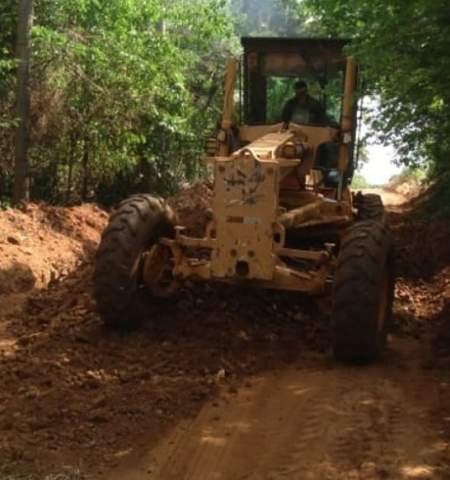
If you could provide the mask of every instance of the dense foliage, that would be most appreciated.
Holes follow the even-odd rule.
[[[194,176],[199,168],[197,158],[207,132],[216,121],[220,111],[220,87],[225,59],[234,46],[231,23],[221,2],[216,0],[179,1],[175,3],[162,0],[113,0],[106,2],[95,0],[74,0],[68,1],[38,0],[34,4],[33,55],[31,88],[32,94],[32,136],[30,153],[32,197],[55,201],[89,199],[95,190],[97,200],[107,200],[111,196],[118,198],[136,189],[165,193],[176,185]],[[5,148],[2,157],[2,177],[8,177],[11,169],[11,148]],[[13,42],[3,41],[4,48],[12,52]],[[15,18],[12,9],[6,18]]]
[[[374,129],[382,141],[393,144],[397,147],[402,163],[415,164],[432,161],[436,170],[449,170],[450,150],[450,85],[448,81],[450,74],[450,10],[448,0],[305,0],[302,11],[307,6],[314,20],[309,27],[326,35],[349,37],[353,40],[349,51],[354,54],[362,66],[368,92],[377,95],[381,99],[380,111],[373,112],[372,118]]]
[[[299,18],[298,5],[301,4],[301,0],[230,0],[229,6],[232,13],[237,33],[244,36],[279,36],[283,37],[304,35],[308,34]]]
[[[0,111],[0,158],[3,162],[0,166],[2,170],[6,167],[4,159],[7,157],[9,166],[11,167],[13,148],[11,132],[15,125],[14,116],[12,113],[12,106],[14,99],[13,89],[15,74],[15,67],[16,63],[14,59],[13,49],[15,42],[16,18],[15,12],[16,4],[15,0],[5,0],[0,3]],[[9,176],[4,175],[0,175],[0,194],[7,189]]]
[[[221,90],[225,59],[230,52],[237,52],[239,35],[287,36],[292,35],[340,36],[353,38],[349,50],[362,66],[367,92],[380,98],[380,110],[372,115],[374,129],[381,141],[395,144],[405,165],[429,163],[428,171],[440,176],[449,171],[450,143],[450,56],[450,8],[447,0],[181,0],[173,2],[163,0],[34,0],[33,57],[31,72],[32,125],[30,155],[31,198],[59,202],[93,199],[106,202],[120,198],[137,189],[166,194],[200,174],[201,168],[197,160],[205,139],[220,117]],[[0,194],[0,200],[11,191],[13,157],[15,62],[14,58],[17,0],[2,0],[0,7]],[[273,100],[277,106],[287,87],[279,84]]]

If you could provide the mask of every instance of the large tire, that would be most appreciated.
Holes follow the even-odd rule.
[[[112,327],[123,329],[128,329],[136,326],[139,322],[143,304],[151,292],[142,285],[141,270],[141,263],[142,253],[150,248],[157,240],[161,236],[171,235],[173,230],[173,214],[163,201],[149,195],[139,194],[124,200],[110,218],[109,223],[103,233],[97,253],[94,277],[94,294],[98,310],[105,324]]]
[[[372,221],[362,221],[354,224],[345,234],[341,244],[334,277],[332,311],[333,347],[335,358],[340,361],[363,363],[367,363],[376,359],[382,351],[391,322],[394,293],[393,251],[390,235],[381,223]]]
[[[355,197],[354,204],[357,210],[357,220],[370,220],[377,221],[383,223],[385,222],[385,211],[382,200],[380,195],[376,194],[363,194],[360,191]]]

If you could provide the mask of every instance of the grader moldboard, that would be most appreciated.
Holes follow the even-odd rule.
[[[391,318],[394,283],[392,268],[393,255],[390,237],[384,225],[384,209],[379,195],[352,194],[349,187],[352,178],[357,112],[355,97],[357,82],[357,68],[353,58],[343,55],[344,40],[268,38],[242,38],[244,52],[240,69],[236,59],[230,59],[227,68],[223,117],[215,136],[209,139],[203,161],[212,166],[214,174],[214,195],[204,238],[193,238],[183,227],[176,224],[176,217],[164,201],[146,194],[135,195],[123,201],[111,217],[98,250],[95,274],[95,296],[99,312],[106,324],[126,329],[138,320],[140,303],[150,298],[171,295],[182,280],[189,279],[245,284],[260,288],[288,290],[313,295],[331,295],[332,334],[334,354],[338,360],[365,362],[374,360],[382,349]],[[291,94],[293,85],[299,78],[308,83],[308,92],[322,107],[322,117],[311,122],[304,115],[303,122],[286,124],[279,121],[283,104]],[[239,100],[238,115],[234,113],[237,96]]]

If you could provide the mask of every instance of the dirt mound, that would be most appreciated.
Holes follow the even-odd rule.
[[[190,235],[200,237],[204,236],[206,224],[210,219],[208,212],[211,206],[213,194],[212,185],[207,182],[198,182],[193,185],[181,190],[178,194],[168,199],[169,204],[177,213],[179,223],[186,227]]]
[[[421,204],[413,203],[406,204],[396,209],[391,209],[389,225],[396,239],[397,247],[397,261],[400,275],[418,278],[430,278],[450,263],[450,222],[436,213],[431,213]]]
[[[417,179],[413,177],[405,177],[401,175],[394,176],[384,188],[384,190],[401,195],[408,199],[411,199],[418,196],[424,189],[423,183]]]
[[[423,199],[414,199],[400,207],[392,208],[389,214],[389,224],[396,242],[396,267],[397,273],[395,310],[396,332],[423,338],[424,344],[430,344],[429,365],[450,365],[450,338],[448,334],[450,322],[450,224],[437,212],[429,212]]]
[[[393,190],[390,190],[387,186],[382,188],[369,188],[361,189],[362,194],[376,194],[381,196],[384,206],[387,207],[400,205],[404,203],[408,200],[407,196]]]
[[[11,209],[0,212],[0,295],[28,292],[34,288],[43,288],[72,271],[83,261],[90,258],[97,248],[101,233],[106,226],[108,214],[94,204],[88,204],[67,208],[31,203],[20,209]],[[182,225],[186,226],[191,235],[203,235],[209,217],[207,211],[211,204],[212,195],[211,184],[200,182],[182,190],[168,201],[177,214]]]
[[[27,292],[33,288],[43,288],[51,282],[73,270],[80,261],[90,255],[95,249],[102,231],[106,222],[107,214],[96,206],[91,204],[68,208],[56,207],[40,204],[29,204],[21,210],[11,209],[0,212],[0,295],[6,294]]]

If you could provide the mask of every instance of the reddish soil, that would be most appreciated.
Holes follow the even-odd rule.
[[[431,363],[450,369],[450,221],[429,210],[426,206],[426,196],[423,195],[399,207],[392,207],[390,214],[390,225],[397,243],[396,253],[397,271],[396,296],[396,308],[397,330],[419,337],[424,336],[430,339],[432,352]]]
[[[108,216],[106,212],[91,204],[68,208],[56,207],[43,204],[28,204],[24,208],[0,211],[0,299],[1,303],[0,318],[0,352],[15,347],[15,337],[8,332],[9,318],[21,315],[21,309],[31,293],[58,282],[85,262],[90,262],[95,251],[102,231],[106,224]]]
[[[105,214],[91,205],[65,210],[33,205],[30,212],[9,211],[0,216],[0,224],[21,226],[5,234],[5,240],[0,246],[21,264],[29,267],[34,277],[49,264],[49,245],[61,253],[78,245],[80,255],[47,280],[30,282],[26,300],[3,316],[4,336],[10,343],[0,351],[0,475],[34,474],[39,479],[44,474],[58,474],[68,465],[95,478],[119,471],[130,456],[151,448],[182,419],[194,418],[208,400],[225,390],[231,403],[241,385],[250,388],[255,374],[278,369],[312,367],[333,374],[329,352],[328,320],[313,303],[296,295],[188,283],[175,299],[154,305],[143,328],[128,335],[104,330],[96,313],[91,294],[92,263],[89,259],[105,220]],[[430,368],[443,382],[450,371],[450,338],[441,335],[448,314],[450,275],[449,262],[441,255],[430,265],[426,252],[434,247],[420,248],[423,242],[414,238],[429,239],[430,220],[421,214],[420,206],[411,205],[390,211],[390,223],[398,245],[398,280],[395,305],[397,338],[419,338],[425,352],[405,381],[413,382],[423,367]],[[209,190],[198,186],[202,200],[187,191],[171,202],[194,231],[201,232],[205,218],[196,214],[210,200]],[[10,292],[26,292],[20,281],[17,287],[4,291],[0,298],[3,305],[13,301]],[[447,224],[432,219],[439,239]],[[442,419],[449,414],[442,403],[435,415]],[[318,383],[329,386],[331,380],[326,376]],[[373,371],[382,376],[387,366]],[[336,401],[342,394],[341,387],[336,389]],[[372,382],[360,376],[366,388]],[[40,291],[35,288],[49,283],[48,287]],[[29,257],[38,257],[32,267]],[[350,388],[358,390],[357,380]],[[392,386],[396,399],[402,399]]]
[[[104,329],[97,315],[91,295],[92,277],[91,249],[87,249],[88,258],[68,274],[62,274],[45,289],[30,291],[23,302],[3,319],[4,329],[9,342],[0,352],[0,459],[0,473],[56,473],[65,465],[81,466],[95,475],[117,464],[135,440],[151,431],[155,439],[180,417],[195,415],[205,400],[224,385],[232,391],[240,378],[266,367],[289,361],[308,345],[314,350],[323,351],[327,348],[327,319],[319,315],[313,305],[305,304],[295,295],[248,291],[188,283],[175,300],[158,304],[148,315],[143,329],[127,335],[111,332]],[[200,207],[210,200],[209,189],[197,186],[194,191],[184,191],[171,203],[177,207],[180,218],[200,235],[206,220]],[[7,216],[22,218],[22,212],[10,211]],[[15,295],[3,296],[2,302],[11,302]],[[41,231],[40,221],[29,230]],[[319,321],[309,321],[313,314]]]
[[[96,206],[92,204],[69,208],[55,207],[44,205],[29,204],[21,210],[12,209],[0,212],[0,294],[20,293],[27,292],[32,289],[46,287],[49,283],[70,272],[94,252],[107,219],[107,214]]]
[[[180,224],[186,226],[190,235],[200,237],[204,235],[206,225],[208,221],[208,210],[211,206],[213,193],[211,184],[199,182],[190,187],[184,189],[175,196],[169,199],[168,202],[172,209],[177,212],[177,219]]]

